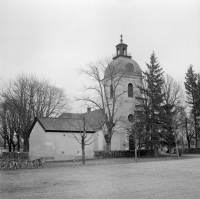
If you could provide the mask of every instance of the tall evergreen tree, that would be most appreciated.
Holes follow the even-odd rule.
[[[159,140],[160,134],[160,130],[159,132],[160,127],[162,108],[163,99],[162,86],[164,82],[163,76],[163,72],[161,67],[154,52],[153,52],[150,58],[150,64],[146,63],[147,67],[147,71],[142,73],[144,74],[143,84],[144,86],[139,86],[140,91],[143,96],[144,100],[143,106],[144,112],[144,118],[146,121],[146,129],[149,133],[150,135],[151,145],[153,149],[154,147],[154,156],[157,157],[157,149],[160,139]]]
[[[197,152],[198,144],[198,140],[197,123],[198,107],[197,103],[198,105],[198,83],[197,79],[198,77],[194,70],[192,65],[190,65],[187,71],[184,84],[185,84],[186,93],[187,97],[187,102],[190,106],[192,110],[192,112],[194,119],[195,138],[196,140],[196,154]]]

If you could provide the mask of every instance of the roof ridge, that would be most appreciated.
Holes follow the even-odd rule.
[[[65,119],[66,120],[66,119],[79,119],[79,118],[63,118],[62,116],[61,118],[58,117],[37,117],[38,119],[60,119],[60,120],[63,119],[64,120]],[[81,118],[80,119],[81,119]]]

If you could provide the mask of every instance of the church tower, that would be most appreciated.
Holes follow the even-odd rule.
[[[113,87],[116,88],[115,94],[120,96],[120,103],[119,101],[117,107],[115,107],[117,111],[114,120],[118,121],[117,123],[119,126],[118,132],[114,133],[112,138],[111,145],[111,150],[125,150],[128,148],[123,144],[126,142],[126,138],[127,128],[130,128],[132,120],[136,118],[139,113],[140,115],[141,109],[141,103],[139,99],[140,94],[137,86],[141,84],[142,76],[142,72],[137,62],[133,60],[127,50],[128,45],[124,43],[121,35],[120,43],[116,47],[116,54],[113,58],[113,61],[109,65],[106,70],[104,76],[105,79],[110,79],[107,93],[108,93],[110,101],[109,102],[111,108],[114,102],[113,97],[113,91],[114,93]],[[115,77],[111,77],[110,71],[115,71]],[[119,81],[120,76],[120,83],[116,87],[115,80]]]

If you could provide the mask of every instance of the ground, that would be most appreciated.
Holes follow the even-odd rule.
[[[200,198],[200,171],[199,167],[200,163],[200,156],[191,157],[186,156],[178,160],[176,157],[168,158],[160,158],[156,159],[149,158],[145,159],[141,159],[136,163],[133,158],[126,158],[91,161],[88,161],[86,166],[82,166],[80,162],[76,163],[70,162],[66,163],[46,163],[45,168],[41,169],[13,170],[6,170],[0,171],[0,199],[38,199],[58,199],[83,198],[116,199],[120,198],[133,199],[166,199],[187,199]]]

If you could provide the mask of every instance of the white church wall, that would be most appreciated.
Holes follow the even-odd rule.
[[[104,131],[100,130],[95,133],[94,145],[94,149],[95,151],[100,150],[104,150],[106,145],[106,144],[103,132]]]
[[[139,104],[138,100],[134,97],[139,97],[139,91],[137,87],[137,85],[140,85],[141,83],[141,78],[137,76],[128,76],[126,75],[123,79],[122,84],[117,87],[117,94],[119,94],[123,93],[122,97],[121,95],[123,101],[124,101],[120,106],[117,112],[114,120],[118,120],[120,117],[120,121],[117,122],[118,127],[119,126],[123,126],[124,127],[119,130],[118,129],[118,133],[114,133],[112,138],[111,145],[111,150],[126,150],[129,148],[125,146],[126,140],[126,129],[129,128],[130,128],[130,123],[128,120],[128,116],[129,114],[133,114],[134,116],[135,106],[135,105]],[[130,82],[133,86],[133,97],[128,97],[128,85]],[[110,98],[110,109],[112,106],[112,98]],[[110,90],[106,90],[108,91],[107,92],[110,96]],[[109,89],[109,85],[108,88]]]

